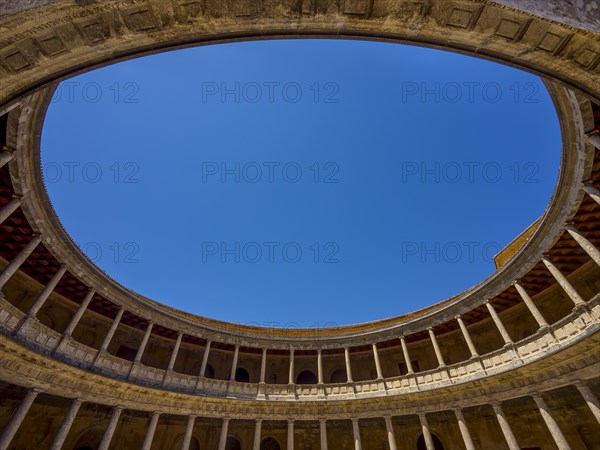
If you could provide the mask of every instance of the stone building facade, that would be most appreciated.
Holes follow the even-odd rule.
[[[560,7],[556,1],[540,0],[534,9],[515,1],[461,0],[34,0],[17,2],[0,1],[0,384],[0,449],[155,449],[263,450],[554,449],[600,449],[600,250],[600,36],[592,2]],[[144,298],[113,281],[81,253],[60,224],[46,193],[40,167],[40,134],[46,110],[57,83],[84,71],[140,55],[188,46],[256,39],[315,36],[380,40],[429,46],[486,58],[541,75],[552,97],[560,121],[563,143],[561,169],[555,193],[537,228],[491,277],[458,296],[407,315],[369,323],[325,329],[270,329],[226,323],[191,315]]]

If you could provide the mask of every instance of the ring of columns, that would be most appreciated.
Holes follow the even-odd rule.
[[[329,449],[490,448],[587,448],[600,434],[600,368],[598,354],[600,313],[600,38],[569,20],[552,21],[490,1],[292,0],[169,0],[91,1],[35,0],[1,18],[0,73],[0,316],[1,448],[99,449],[118,448],[228,449],[314,448]],[[537,229],[496,274],[462,294],[411,314],[369,323],[325,329],[269,329],[215,321],[176,310],[137,295],[108,277],[79,251],[61,225],[48,198],[40,170],[39,140],[45,112],[57,82],[80,72],[144,54],[191,45],[280,37],[330,37],[334,36],[426,45],[485,57],[542,75],[555,104],[563,136],[561,171],[555,193]]]

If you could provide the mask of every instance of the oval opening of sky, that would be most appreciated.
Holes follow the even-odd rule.
[[[560,130],[554,106],[541,78],[503,65],[445,51],[394,44],[344,40],[278,40],[214,45],[168,52],[111,65],[61,82],[52,98],[42,135],[42,170],[51,201],[67,232],[92,261],[123,285],[147,297],[191,313],[227,321],[265,326],[318,327],[370,321],[413,311],[461,293],[495,272],[494,256],[544,214],[557,180],[561,150]]]

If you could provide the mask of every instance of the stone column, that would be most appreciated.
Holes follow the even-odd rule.
[[[83,402],[81,399],[75,399],[72,403],[51,445],[49,450],[61,450],[65,440],[74,421],[81,406]]]
[[[560,450],[570,450],[570,447],[564,435],[560,429],[558,425],[550,413],[547,405],[543,397],[539,394],[533,394],[532,397],[536,404],[555,442]]]
[[[351,419],[352,423],[353,433],[354,445],[354,449],[357,450],[362,450],[362,446],[361,441],[359,425],[359,419],[357,418],[353,418]]]
[[[20,267],[35,249],[41,241],[41,235],[34,235],[29,242],[5,268],[0,275],[0,290],[12,276]]]
[[[547,257],[543,257],[542,261],[546,266],[558,283],[568,296],[573,302],[575,306],[584,305],[585,302],[567,279],[559,270]]]
[[[575,383],[575,385],[586,402],[593,415],[594,415],[596,419],[600,424],[600,402],[588,386],[582,382]]]
[[[0,224],[2,224],[7,218],[11,216],[14,211],[19,208],[22,203],[22,196],[15,195],[17,196],[13,196],[12,200],[10,201],[1,208],[0,209]]]
[[[372,344],[372,347],[375,364],[377,376],[377,379],[383,379],[383,377],[379,356],[377,346],[376,344]]]
[[[419,413],[418,415],[420,422],[427,450],[435,450],[433,439],[431,434],[425,413]]]
[[[206,369],[208,361],[209,354],[212,343],[212,341],[207,341],[205,349],[203,355],[203,357],[199,374],[199,377],[205,377]]]
[[[294,450],[294,420],[288,420],[287,425],[287,450]]]
[[[322,384],[324,383],[323,374],[322,353],[322,349],[318,349],[317,352],[317,362],[318,368],[317,372],[318,384]]]
[[[598,150],[600,149],[600,135],[597,131],[590,134],[587,134],[586,137],[587,142],[592,145]]]
[[[510,345],[513,343],[511,338],[503,324],[495,309],[489,300],[487,300],[484,302],[490,314],[506,345]]]
[[[260,450],[261,435],[262,421],[261,419],[256,419],[255,422],[255,430],[253,444],[253,450]]]
[[[549,326],[539,310],[536,306],[533,301],[525,290],[517,280],[513,284],[521,297],[534,318],[538,324],[539,328],[546,328]]]
[[[160,415],[160,412],[154,412],[150,420],[143,445],[141,450],[150,450],[153,442],[154,436]]]
[[[428,329],[430,337],[440,368],[442,368],[446,366],[439,346],[435,335],[432,327],[429,327]]]
[[[295,384],[294,383],[294,350],[292,347],[290,350],[290,357],[289,374],[289,378],[288,383],[291,385]]]
[[[460,315],[458,315],[454,317],[457,321],[461,330],[463,336],[471,354],[471,358],[475,358],[479,356],[477,351],[471,338],[467,328],[462,319]]]
[[[174,368],[175,363],[177,358],[181,343],[183,335],[183,332],[179,332],[178,335],[174,348],[172,352],[170,360],[167,369],[167,371],[172,371]]]
[[[465,421],[461,408],[457,407],[454,410],[458,423],[463,440],[465,444],[466,450],[476,450],[470,433]]]
[[[590,257],[600,266],[600,251],[595,247],[593,243],[583,236],[572,224],[566,227],[567,231],[573,238]]]
[[[181,450],[189,450],[190,445],[196,418],[198,416],[192,415],[190,415],[187,420],[186,429],[182,443]]]
[[[259,383],[265,383],[266,373],[267,352],[267,351],[266,347],[262,352],[261,364],[260,379]]]
[[[0,437],[0,450],[6,450],[17,432],[29,410],[40,391],[36,389],[29,390],[24,398],[16,409],[8,422],[5,426]]]
[[[503,411],[499,402],[492,402],[491,405],[493,408],[505,439],[510,450],[520,450],[520,447],[509,424],[504,415]]]
[[[94,289],[90,288],[76,312],[72,318],[69,324],[63,333],[63,336],[67,337],[71,337],[72,334],[79,322],[85,311],[89,305],[95,293]]]
[[[328,450],[327,433],[326,423],[326,419],[322,418],[320,420],[319,418],[320,428],[320,446],[321,450]]]
[[[384,418],[386,426],[386,430],[388,438],[389,450],[397,450],[397,445],[394,432],[393,427],[391,416],[385,416]]]
[[[407,368],[407,375],[411,375],[414,374],[412,363],[410,359],[410,355],[409,355],[407,346],[405,336],[400,337],[403,354]]]
[[[600,190],[599,190],[592,184],[585,184],[583,188],[583,190],[599,204],[600,204]]]
[[[57,285],[67,270],[66,265],[61,265],[58,271],[57,271],[49,282],[38,296],[33,304],[27,313],[27,316],[31,317],[35,317]]]
[[[108,450],[114,434],[114,432],[118,424],[119,419],[123,409],[122,407],[115,407],[111,416],[111,418],[107,427],[105,430],[102,440],[97,450]]]
[[[116,331],[124,313],[124,307],[121,306],[118,311],[104,340],[101,346],[99,351],[102,352],[107,351],[108,348]]]
[[[149,339],[153,326],[153,322],[150,321],[147,326],[147,328],[144,336],[135,358],[134,363],[140,363],[142,358]]]
[[[15,158],[15,151],[6,146],[3,146],[2,150],[0,152],[0,169]]]
[[[222,422],[222,426],[220,436],[218,448],[218,450],[225,450],[228,432],[228,427],[230,419],[228,418],[223,418]]]
[[[235,347],[233,358],[231,371],[230,376],[230,381],[235,381],[235,379],[237,367],[239,355],[239,348],[240,348],[239,344],[236,344]]]
[[[350,355],[348,346],[344,348],[345,357],[345,361],[347,377],[347,381],[348,383],[352,383],[353,382],[351,365]]]

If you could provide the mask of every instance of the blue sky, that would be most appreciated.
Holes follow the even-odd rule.
[[[560,158],[560,132],[555,110],[542,81],[536,76],[495,63],[437,50],[392,44],[343,40],[295,40],[250,42],[199,47],[140,58],[90,72],[61,83],[51,103],[42,136],[42,167],[52,203],[67,231],[94,262],[123,285],[156,300],[199,315],[247,324],[314,327],[371,321],[412,311],[457,294],[488,277],[494,271],[493,256],[543,213],[554,190]]]

